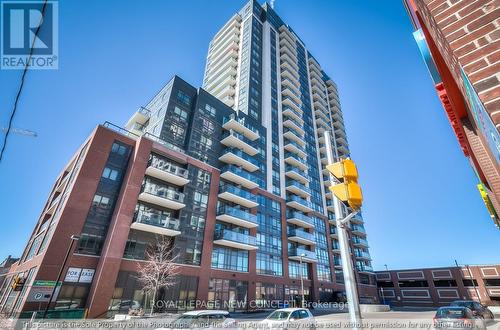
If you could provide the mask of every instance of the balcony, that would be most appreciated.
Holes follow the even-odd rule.
[[[357,214],[353,217],[352,217],[350,221],[352,222],[350,223],[355,223],[360,224],[364,223],[364,221],[362,215],[358,213],[359,214]]]
[[[180,223],[179,219],[172,218],[159,214],[141,211],[137,211],[134,217],[134,221],[131,225],[131,229],[133,229],[166,236],[176,236],[182,233],[179,229]]]
[[[371,260],[371,257],[369,253],[364,251],[355,251],[355,257],[360,259]]]
[[[360,235],[366,235],[366,231],[364,227],[359,225],[352,225],[351,228],[352,233]]]
[[[287,142],[284,147],[286,151],[292,152],[296,154],[301,158],[305,158],[307,155],[304,148],[295,142],[293,141],[287,141]]]
[[[351,238],[352,242],[355,246],[368,247],[368,243],[366,239],[361,238],[357,236],[354,236]]]
[[[216,219],[224,222],[233,224],[241,227],[250,228],[254,228],[258,226],[257,216],[250,213],[237,208],[226,205],[223,205],[218,208]]]
[[[145,183],[143,186],[142,190],[138,197],[139,200],[152,204],[171,209],[176,210],[183,209],[186,205],[182,202],[184,202],[184,194],[173,189],[169,187],[156,185],[157,184]]]
[[[298,112],[302,113],[301,104],[300,104],[296,102],[292,99],[288,97],[283,97],[282,102],[283,106],[288,106],[294,110],[295,110]]]
[[[301,261],[309,263],[316,263],[317,261],[317,257],[315,252],[314,251],[310,251],[302,248],[293,248],[288,251],[289,259],[297,261]]]
[[[290,230],[288,234],[288,238],[289,240],[300,244],[307,245],[316,245],[315,238],[314,234],[312,234],[302,230]]]
[[[283,131],[283,137],[284,137],[290,141],[292,141],[300,145],[305,145],[305,139],[304,141],[303,137],[299,137],[297,132],[288,128],[285,128]]]
[[[246,153],[252,156],[256,155],[258,153],[258,149],[253,146],[251,141],[245,136],[233,130],[230,130],[223,133],[221,143],[227,147],[231,147],[243,150]]]
[[[334,240],[332,243],[332,251],[335,252],[340,252],[340,244],[336,241]]]
[[[156,178],[166,182],[172,183],[178,186],[183,186],[190,182],[188,178],[189,173],[187,169],[181,167],[173,164],[163,159],[153,156],[148,163],[145,174]]]
[[[289,107],[284,107],[282,112],[284,116],[294,119],[297,122],[303,124],[302,114],[294,110]]]
[[[348,155],[349,153],[349,151],[345,146],[341,145],[337,147],[338,152],[344,155]]]
[[[373,273],[373,268],[372,266],[363,264],[364,265],[356,264],[356,268],[358,272],[369,273]]]
[[[222,127],[227,130],[234,130],[241,133],[251,140],[252,141],[253,141],[259,138],[259,132],[254,128],[250,125],[244,122],[244,120],[240,118],[237,118],[234,114],[229,116],[229,117],[224,119],[224,122]]]
[[[285,152],[284,158],[285,156],[285,162],[302,170],[306,170],[308,168],[308,164],[306,163],[304,159],[300,158],[295,154],[290,152]]]
[[[231,185],[224,185],[220,188],[220,192],[218,197],[227,201],[235,203],[243,206],[247,208],[252,208],[258,206],[257,197],[253,194],[248,191],[239,188]]]
[[[342,259],[341,261],[340,257],[334,257],[334,266],[339,268],[342,267]]]
[[[312,203],[300,197],[292,195],[293,196],[289,196],[287,203],[287,206],[291,207],[303,212],[312,212],[313,210]]]
[[[245,169],[248,171],[253,172],[259,169],[258,163],[256,159],[239,149],[233,148],[226,148],[226,149],[221,157],[219,157],[219,160],[226,163],[236,165]]]
[[[220,177],[224,179],[232,182],[242,186],[248,189],[253,189],[263,185],[263,181],[259,178],[243,169],[233,165],[227,165],[222,168]]]
[[[291,129],[295,131],[298,136],[299,134],[302,138],[305,134],[305,132],[301,124],[293,119],[292,118],[288,118],[283,122],[283,126]]]
[[[256,237],[252,236],[246,234],[240,233],[226,229],[222,230],[216,231],[214,235],[214,239],[213,243],[216,244],[243,250],[257,250],[258,248],[256,244]]]
[[[299,182],[294,180],[287,180],[286,186],[286,190],[290,192],[300,196],[304,198],[310,197],[311,196],[311,192],[310,188]]]
[[[333,238],[337,238],[338,236],[338,232],[337,228],[333,225],[331,225],[330,228],[330,236]],[[331,219],[330,221],[332,221]]]
[[[294,211],[292,211],[287,213],[287,222],[304,228],[314,228],[315,226],[314,221],[309,217],[302,213]]]
[[[127,122],[125,127],[130,130],[130,129],[134,129],[133,128],[136,123],[140,125],[143,125],[149,120],[150,116],[150,110],[147,109],[143,107],[140,107],[132,116]]]
[[[304,184],[309,182],[309,180],[306,172],[299,169],[293,166],[289,165],[288,164],[285,168],[285,175],[292,179],[296,180]]]

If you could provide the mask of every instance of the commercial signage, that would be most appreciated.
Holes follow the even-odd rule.
[[[38,303],[48,302],[50,298],[56,282],[54,281],[35,280],[28,293],[26,302],[40,302]],[[59,282],[54,292],[54,296],[53,300],[55,300],[57,297],[61,287],[62,282]]]
[[[461,67],[460,69],[466,92],[466,96],[469,101],[470,109],[475,123],[487,144],[488,147],[495,159],[498,166],[500,166],[500,136],[490,117],[465,73]]]
[[[78,268],[74,267],[70,267],[67,272],[64,280],[65,282],[84,283],[91,283],[96,269]]]

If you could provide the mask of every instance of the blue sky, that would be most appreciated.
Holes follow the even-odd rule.
[[[295,0],[276,0],[275,11],[295,30],[324,69],[338,83],[352,155],[358,166],[365,199],[364,215],[375,269],[382,269],[384,264],[396,268],[452,265],[455,258],[461,263],[499,263],[500,233],[491,222],[476,187],[476,178],[467,160],[462,154],[434,90],[431,80],[412,37],[412,28],[400,0],[305,1]],[[38,132],[38,138],[11,135],[4,159],[0,165],[0,226],[0,258],[9,254],[20,255],[49,193],[54,180],[63,166],[96,125],[105,121],[121,124],[141,105],[145,103],[176,73],[195,86],[201,85],[208,44],[212,36],[245,2],[241,0],[139,1],[61,1],[59,7],[59,71],[29,71],[14,126]],[[20,78],[21,71],[0,71],[0,126],[5,128]]]

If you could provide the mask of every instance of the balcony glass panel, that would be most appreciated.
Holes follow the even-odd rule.
[[[258,223],[257,216],[243,210],[233,207],[231,207],[227,205],[221,205],[218,209],[217,215],[227,215],[241,219],[250,222],[257,224]]]
[[[177,191],[170,187],[154,183],[148,180],[143,184],[142,188],[142,192],[150,194],[170,200],[181,203],[183,203],[185,195],[182,193]]]
[[[223,229],[215,232],[214,237],[215,240],[224,240],[233,241],[238,243],[245,244],[253,246],[256,246],[256,237],[248,235],[225,229]]]

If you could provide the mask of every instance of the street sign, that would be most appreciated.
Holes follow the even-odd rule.
[[[38,280],[33,282],[33,284],[27,296],[27,302],[48,302],[49,300],[55,285],[55,281],[48,281]],[[57,297],[61,287],[62,282],[59,282],[53,296]]]

